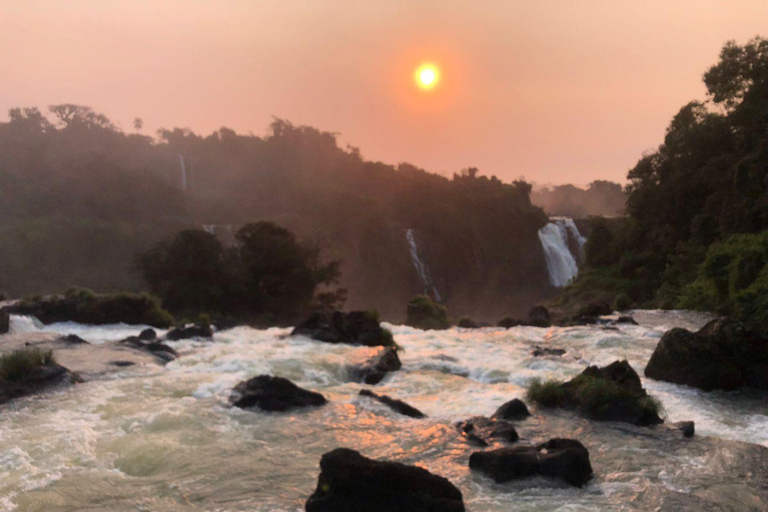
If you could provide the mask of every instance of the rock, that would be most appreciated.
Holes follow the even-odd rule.
[[[400,361],[395,347],[385,347],[375,356],[363,364],[351,367],[349,370],[355,381],[373,385],[378,383],[385,377],[386,373],[396,371],[400,369],[402,365]]]
[[[442,330],[450,328],[451,324],[445,307],[434,301],[427,295],[418,295],[407,304],[406,319],[406,325],[425,330]]]
[[[8,379],[0,377],[0,405],[11,400],[38,393],[56,386],[80,382],[82,380],[63,366],[54,362],[29,369],[21,378]]]
[[[396,412],[410,417],[419,419],[426,417],[423,413],[417,409],[400,400],[394,399],[385,395],[379,395],[368,390],[362,389],[364,390],[360,390],[359,395],[369,397],[386,405]]]
[[[265,411],[285,411],[296,408],[312,406],[320,406],[327,403],[325,397],[319,393],[300,388],[290,381],[284,378],[265,375],[261,375],[237,384],[230,395],[230,403],[234,406],[242,408],[257,407]]]
[[[492,418],[507,420],[523,420],[530,416],[530,412],[525,404],[522,400],[516,398],[507,402],[498,408],[492,416]]]
[[[543,306],[539,305],[533,307],[529,312],[529,320],[527,325],[538,327],[549,327],[551,324],[550,318],[550,314],[547,308]]]
[[[108,364],[119,367],[127,367],[132,366],[136,364],[135,362],[131,361],[115,360],[117,361],[112,361]]]
[[[458,327],[463,328],[475,329],[480,327],[478,323],[469,318],[463,317],[459,320],[458,325]]]
[[[62,339],[65,343],[70,344],[88,344],[90,343],[86,340],[85,340],[79,336],[74,334],[68,334],[70,335],[63,336]]]
[[[199,338],[212,339],[213,335],[213,331],[210,325],[206,323],[207,324],[198,324],[172,329],[166,334],[166,339],[172,341],[176,341],[184,339]]]
[[[499,326],[507,329],[518,326],[523,324],[524,321],[508,316],[499,321],[497,324]]]
[[[589,481],[593,474],[587,449],[578,441],[569,439],[552,439],[547,442],[533,447],[514,447],[474,453],[470,456],[469,465],[471,469],[485,473],[498,483],[539,475],[563,480],[573,486],[581,487]]]
[[[737,320],[723,317],[709,322],[696,333],[680,328],[671,329],[664,334],[655,349],[645,370],[645,375],[651,378],[691,386],[708,391],[717,389],[730,390],[748,386],[763,390],[768,390],[768,337],[749,328]]]
[[[536,345],[531,353],[534,357],[549,356],[553,356],[560,357],[567,352],[565,349],[551,348],[543,348]]]
[[[614,310],[610,304],[603,300],[595,300],[581,307],[576,314],[577,317],[598,317],[612,314]]]
[[[371,346],[393,346],[394,342],[389,332],[381,328],[379,320],[375,313],[363,311],[353,311],[346,314],[339,311],[329,312],[322,311],[314,313],[306,320],[300,323],[292,332],[292,336],[302,335],[320,341],[331,343],[344,343]]]
[[[10,326],[10,315],[4,311],[0,310],[0,334],[3,334],[9,332]]]
[[[489,418],[482,416],[477,416],[455,424],[460,432],[471,441],[482,446],[487,446],[492,440],[497,439],[510,443],[514,443],[520,438],[511,421],[495,418]]]
[[[618,317],[615,321],[616,324],[622,324],[639,325],[637,321],[631,316],[625,315],[623,315]]]
[[[134,348],[148,352],[160,359],[165,363],[173,360],[179,357],[178,351],[158,340],[152,341],[147,341],[135,336],[131,336],[118,342],[120,344],[127,344]]]
[[[143,341],[152,341],[158,338],[155,330],[150,328],[141,331],[141,332],[138,336],[139,339]]]
[[[692,421],[682,421],[670,425],[670,427],[681,432],[684,437],[688,438],[692,438],[695,434],[695,423]]]
[[[364,457],[358,452],[345,448],[338,448],[323,455],[320,462],[321,471],[316,489],[305,504],[305,511],[311,512],[465,512],[462,493],[445,478],[430,473],[422,468],[389,461],[377,461]]]

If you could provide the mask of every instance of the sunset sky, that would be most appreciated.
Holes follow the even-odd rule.
[[[742,43],[757,35],[768,36],[768,1],[667,0],[663,1],[424,1],[148,0],[41,1],[37,0],[0,0],[0,110],[67,102],[88,105],[112,118],[126,131],[133,131],[132,119],[142,117],[146,135],[161,127],[185,127],[206,134],[224,125],[244,133],[264,134],[273,116],[339,133],[341,144],[359,147],[365,158],[390,163],[408,162],[447,175],[470,165],[508,181],[522,176],[537,183],[586,183],[594,179],[622,180],[643,152],[659,145],[670,117],[689,100],[704,98],[703,71],[716,62],[721,45],[730,38]],[[414,75],[422,63],[435,64],[440,79],[433,88],[418,87]]]

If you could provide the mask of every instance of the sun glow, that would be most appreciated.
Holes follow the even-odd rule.
[[[438,82],[440,77],[438,68],[431,64],[424,64],[418,68],[415,74],[416,84],[423,89],[433,89]]]

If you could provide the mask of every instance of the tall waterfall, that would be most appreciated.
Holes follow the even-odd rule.
[[[429,267],[426,263],[423,253],[418,243],[413,229],[406,229],[406,238],[409,245],[412,262],[424,285],[424,293],[428,295],[431,292],[435,300],[441,301],[441,297],[432,279]]]
[[[552,218],[551,222],[540,229],[538,235],[545,253],[546,263],[551,285],[560,288],[565,286],[574,279],[578,272],[578,262],[583,256],[583,246],[586,240],[580,233],[573,220],[569,218]]]
[[[184,157],[181,153],[177,153],[180,165],[181,177],[181,184],[182,190],[187,190],[187,175]]]

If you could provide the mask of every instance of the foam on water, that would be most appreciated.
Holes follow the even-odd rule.
[[[616,510],[615,496],[642,491],[638,478],[656,478],[666,489],[686,491],[679,475],[704,463],[695,457],[684,458],[661,470],[642,464],[645,447],[634,446],[629,436],[622,446],[598,449],[602,456],[621,457],[620,472],[603,475],[583,490],[565,489],[544,480],[500,485],[472,476],[466,469],[466,447],[457,439],[451,423],[477,414],[488,415],[509,399],[523,396],[532,377],[568,379],[590,364],[606,364],[626,357],[640,375],[663,330],[675,319],[659,314],[659,323],[643,326],[622,325],[618,331],[587,327],[424,331],[388,324],[400,346],[403,368],[379,384],[376,391],[402,399],[429,415],[426,420],[414,420],[396,415],[384,407],[357,395],[360,385],[350,381],[346,365],[369,358],[377,349],[322,343],[302,337],[288,337],[289,329],[256,330],[242,327],[215,334],[215,342],[185,340],[171,343],[183,356],[164,367],[135,367],[120,374],[121,378],[78,385],[53,394],[20,400],[6,406],[0,416],[0,505],[3,509],[76,510],[97,506],[111,510],[300,510],[315,484],[319,455],[337,446],[356,447],[369,456],[415,462],[454,481],[463,490],[469,510],[495,512],[510,510]],[[707,393],[681,386],[644,379],[643,384],[664,403],[670,421],[695,420],[697,433],[768,445],[768,404],[746,393]],[[326,407],[286,414],[267,414],[228,408],[226,399],[238,381],[263,373],[282,376],[325,395],[332,402]],[[44,328],[96,341],[136,334],[142,327],[58,324]],[[535,357],[530,354],[535,346],[567,349],[564,357]],[[14,330],[31,325],[28,319],[13,317]]]
[[[10,315],[10,333],[30,332],[53,333],[64,335],[74,334],[92,343],[101,343],[120,340],[132,335],[137,335],[141,330],[152,327],[145,325],[130,325],[125,323],[102,325],[98,326],[81,324],[73,322],[61,322],[45,325],[33,316],[19,315]],[[154,328],[158,335],[163,335],[168,331]]]

